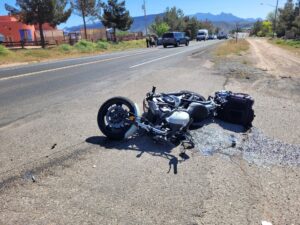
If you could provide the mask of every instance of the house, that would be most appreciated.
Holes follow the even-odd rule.
[[[0,16],[0,33],[3,37],[4,35],[4,40],[7,42],[20,42],[21,40],[28,41],[35,41],[35,27],[32,25],[27,25],[20,22],[15,17],[11,16]]]
[[[16,17],[8,15],[9,16],[0,16],[0,36],[6,42],[18,42],[22,41],[29,42],[40,41],[40,33],[38,25],[28,25],[18,21]],[[59,30],[55,28],[57,27],[53,27],[47,23],[43,24],[43,30],[44,36],[46,41],[56,43],[64,40],[64,35],[62,30]]]

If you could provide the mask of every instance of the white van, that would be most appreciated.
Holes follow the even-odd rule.
[[[206,29],[200,29],[202,30],[198,30],[197,36],[196,40],[199,41],[204,40],[205,42],[208,38],[208,30]]]

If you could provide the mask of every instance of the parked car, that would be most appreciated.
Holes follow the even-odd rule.
[[[224,39],[228,39],[228,35],[226,34],[219,34],[217,38],[220,40]]]
[[[200,29],[202,30],[198,30],[197,36],[196,40],[199,41],[205,40],[204,41],[208,40],[209,35],[208,34],[208,30],[206,29]]]
[[[189,41],[190,41],[189,37],[186,36],[184,32],[169,32],[164,34],[163,33],[162,39],[162,43],[164,47],[165,48],[170,45],[174,45],[172,46],[177,47],[182,44],[183,44],[187,46],[189,45]]]
[[[212,34],[208,36],[208,40],[213,40],[217,39],[217,35]]]

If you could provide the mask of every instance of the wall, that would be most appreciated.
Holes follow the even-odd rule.
[[[31,33],[32,41],[36,40],[35,39],[35,29],[33,25],[27,25],[17,21],[17,19],[13,17],[9,16],[0,16],[0,33],[5,36],[5,41],[19,42],[21,39],[20,30],[26,30]]]

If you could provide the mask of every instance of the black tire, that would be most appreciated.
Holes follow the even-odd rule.
[[[131,115],[137,116],[136,108],[135,107],[134,103],[130,100],[126,98],[122,97],[115,97],[108,100],[104,103],[103,103],[98,112],[97,121],[99,128],[103,134],[109,138],[109,139],[120,140],[124,139],[125,137],[126,132],[133,126],[133,121],[129,121],[129,116],[133,116]],[[108,111],[113,109],[111,108],[115,106],[123,108],[122,117],[116,118],[119,120],[123,120],[118,123],[124,123],[124,125],[125,126],[116,128],[112,127],[108,124],[108,119],[107,115]],[[122,107],[123,105],[127,107],[127,110]],[[113,111],[112,114],[113,116]]]
[[[167,45],[163,45],[164,48],[167,48]]]
[[[174,46],[174,47],[178,47],[179,45],[179,43],[177,41],[175,45]]]
[[[187,41],[185,45],[188,46],[189,46],[189,41]]]
[[[183,90],[184,91],[180,91],[180,93],[184,93],[189,94],[195,96],[198,100],[199,101],[206,101],[206,98],[203,96],[197,93],[191,91]]]

